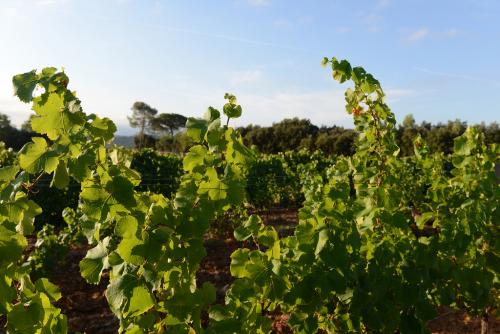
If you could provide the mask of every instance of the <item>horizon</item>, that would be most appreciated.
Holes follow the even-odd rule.
[[[387,95],[387,102],[401,124],[405,115],[412,114],[418,124],[424,121],[436,124],[459,119],[470,124],[499,122],[500,109],[495,99],[500,83],[500,68],[494,65],[500,57],[500,45],[491,41],[500,40],[500,25],[494,16],[500,12],[500,3],[489,0],[452,2],[369,0],[354,3],[343,1],[317,1],[315,5],[273,0],[238,0],[196,4],[189,2],[110,0],[105,2],[66,0],[2,0],[0,4],[0,36],[6,51],[0,55],[0,112],[8,115],[17,127],[29,117],[29,107],[12,96],[12,75],[49,66],[64,67],[71,80],[70,87],[76,91],[86,112],[111,118],[118,125],[117,135],[133,135],[136,131],[128,126],[126,116],[131,114],[130,108],[135,101],[144,101],[162,113],[176,113],[199,118],[209,105],[221,110],[225,91],[235,94],[243,108],[243,117],[232,124],[239,127],[251,124],[268,126],[285,118],[306,118],[316,125],[352,127],[351,117],[345,112],[343,93],[347,86],[334,83],[330,70],[320,66],[323,56],[349,60],[353,66],[362,66],[379,80]]]

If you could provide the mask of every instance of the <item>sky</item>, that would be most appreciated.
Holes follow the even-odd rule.
[[[0,112],[8,115],[18,127],[30,115],[30,107],[14,98],[11,80],[13,75],[48,66],[63,68],[70,78],[70,86],[81,99],[85,111],[114,119],[119,134],[128,135],[136,132],[128,126],[127,117],[134,101],[144,101],[162,113],[178,113],[188,116],[201,116],[208,107],[223,108],[225,91],[235,94],[243,108],[243,116],[232,125],[260,124],[268,125],[286,118],[307,118],[317,125],[352,127],[352,119],[345,113],[343,93],[349,84],[340,85],[331,78],[331,71],[319,65],[324,56],[349,60],[353,66],[362,66],[379,79],[387,95],[387,102],[401,123],[406,114],[412,114],[417,122],[427,121],[434,123],[460,119],[470,124],[500,121],[500,19],[500,1],[496,0],[308,0],[214,0],[210,1],[166,0],[0,0]]]

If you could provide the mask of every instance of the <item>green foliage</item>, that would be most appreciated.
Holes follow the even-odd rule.
[[[15,158],[15,154],[11,148],[7,148],[3,142],[0,142],[0,167],[9,166],[14,164]]]
[[[238,104],[237,103],[237,97],[232,94],[226,93],[224,97],[224,98],[229,101],[223,106],[223,110],[224,114],[228,117],[228,123],[230,118],[238,118],[240,117],[242,113],[242,109],[240,105]]]
[[[37,240],[32,251],[27,261],[32,267],[32,277],[50,277],[55,267],[64,259],[68,251],[68,245],[61,243],[58,235],[54,230],[54,225],[44,225],[42,229],[36,235]]]
[[[455,139],[455,152],[450,158],[452,165],[451,173],[446,170],[450,162],[441,155],[430,155],[424,140],[418,137],[414,144],[415,156],[401,159],[396,141],[394,116],[384,102],[384,94],[378,81],[359,67],[351,68],[347,61],[330,61],[333,69],[333,77],[340,82],[352,80],[354,87],[346,90],[346,110],[352,114],[358,135],[355,153],[352,158],[339,157],[324,175],[313,172],[311,165],[302,165],[305,201],[299,213],[299,224],[293,236],[279,239],[274,229],[263,225],[259,217],[252,217],[234,232],[238,240],[252,238],[258,250],[240,249],[232,254],[231,272],[237,279],[226,294],[226,306],[211,316],[217,328],[231,328],[236,322],[242,332],[270,332],[265,323],[265,312],[277,310],[290,314],[289,325],[298,333],[335,332],[386,332],[417,333],[426,332],[426,322],[434,317],[436,306],[443,305],[462,308],[473,314],[480,314],[499,306],[498,262],[499,246],[495,236],[498,225],[499,189],[493,168],[500,152],[497,145],[485,146],[483,136],[477,129],[469,128],[462,137]]]
[[[70,109],[76,114],[69,117],[79,117],[77,108],[79,102],[74,95],[66,90],[67,78],[64,73],[58,72],[52,68],[46,68],[41,73],[31,72],[16,76],[13,81],[16,93],[21,100],[26,102],[34,100],[34,110],[42,117],[48,117],[47,121],[55,128],[42,130],[53,139],[54,143],[49,147],[45,139],[37,137],[19,153],[19,159],[13,162],[13,166],[2,167],[0,186],[0,254],[0,316],[5,316],[7,332],[17,333],[59,333],[67,331],[67,319],[52,303],[60,298],[57,288],[44,279],[39,279],[33,285],[30,275],[30,266],[25,265],[24,250],[27,246],[26,236],[34,231],[34,218],[41,213],[41,208],[26,196],[25,190],[31,191],[38,178],[31,182],[28,174],[54,172],[60,160],[65,162],[74,150],[70,151],[71,145],[78,145],[75,137],[82,129],[78,126],[71,126],[56,120],[67,116]],[[56,95],[65,102],[59,108],[54,108],[52,103],[48,102],[51,95]],[[45,90],[41,95],[33,98],[33,92],[38,85]],[[26,170],[18,172],[23,166]],[[42,101],[47,101],[46,107]]]
[[[149,191],[163,195],[168,198],[170,198],[174,195],[178,188],[180,183],[180,179],[183,173],[182,170],[182,161],[177,155],[169,154],[160,154],[150,149],[145,149],[138,151],[134,151],[132,156],[131,167],[136,170],[141,174],[141,182],[136,189],[140,191]]]
[[[63,187],[70,177],[81,183],[79,204],[73,218],[81,222],[82,232],[93,246],[80,264],[82,276],[91,283],[98,283],[104,270],[110,270],[110,282],[106,295],[111,307],[120,320],[121,331],[201,331],[201,313],[215,298],[214,288],[208,283],[197,289],[195,282],[196,270],[204,253],[203,237],[215,215],[243,202],[245,195],[245,167],[251,159],[251,152],[242,145],[241,137],[230,128],[220,126],[219,112],[212,108],[203,119],[190,121],[203,129],[192,138],[196,143],[187,155],[184,174],[174,199],[170,200],[159,194],[146,193],[135,190],[140,184],[140,174],[131,168],[125,153],[113,148],[107,151],[106,144],[116,129],[112,123],[93,115],[89,116],[83,114],[75,95],[59,82],[60,73],[50,70],[50,77],[39,82],[47,89],[41,96],[33,98],[33,109],[46,121],[33,129],[50,137],[50,142],[38,136],[20,152],[19,161],[25,173],[38,175],[31,183],[29,178],[24,178],[27,189],[33,189],[44,174],[52,175],[51,185]],[[13,233],[8,245],[14,259],[18,258],[25,243]],[[16,325],[17,309],[6,308],[9,327]],[[29,217],[39,214],[41,210],[33,204],[25,210]],[[27,230],[31,230],[22,220],[20,225]],[[14,248],[16,240],[22,244]],[[31,87],[23,87],[23,93]],[[190,155],[195,159],[188,163]],[[17,196],[18,201],[24,198]]]
[[[255,146],[261,153],[276,153],[306,149],[311,152],[319,150],[328,155],[335,156],[341,155],[346,156],[353,156],[355,149],[355,141],[359,132],[352,129],[347,129],[333,125],[333,126],[316,127],[308,119],[285,119],[268,127],[250,125],[238,129],[243,136],[245,144],[249,146]],[[405,156],[413,155],[413,141],[417,135],[422,136],[427,143],[431,152],[443,152],[449,155],[453,150],[453,139],[462,134],[466,128],[466,124],[458,120],[445,123],[432,124],[425,122],[417,125],[412,117],[396,129],[396,135],[397,143],[401,150],[401,154]],[[485,144],[495,143],[500,144],[500,129],[498,123],[492,123],[487,125],[483,124],[475,125],[485,136]]]
[[[153,136],[149,135],[145,133],[141,134],[140,133],[134,136],[134,144],[135,148],[139,149],[148,148],[152,148],[156,147],[158,140]]]
[[[178,130],[181,128],[185,127],[187,119],[185,116],[179,114],[171,113],[162,113],[153,118],[151,123],[153,131],[161,133],[169,132],[170,136],[174,138],[174,131]]]
[[[7,331],[19,333],[63,333],[67,331],[67,320],[53,304],[61,296],[57,288],[43,277],[32,283],[31,270],[25,259],[26,237],[34,231],[34,219],[43,210],[28,197],[35,190],[44,175],[50,177],[50,187],[64,188],[74,179],[81,189],[76,210],[65,210],[67,228],[59,241],[63,244],[81,233],[92,247],[80,263],[81,275],[90,283],[97,284],[105,270],[110,274],[105,298],[120,321],[120,332],[133,333],[270,333],[269,312],[280,311],[290,315],[289,324],[296,333],[339,332],[425,333],[426,322],[434,317],[436,306],[459,307],[476,316],[500,306],[498,225],[499,187],[494,171],[500,152],[499,145],[485,145],[485,135],[477,128],[470,128],[453,141],[454,151],[450,156],[432,155],[424,137],[415,137],[412,157],[400,157],[394,115],[384,101],[384,93],[378,81],[361,67],[352,67],[346,60],[324,59],[323,64],[331,64],[333,78],[340,82],[350,81],[352,86],[346,90],[346,111],[353,116],[357,136],[355,154],[330,160],[317,153],[284,154],[270,158],[274,172],[289,175],[292,189],[300,188],[304,198],[298,225],[293,235],[280,238],[276,230],[254,215],[247,217],[244,208],[251,165],[255,166],[255,152],[247,148],[238,132],[221,123],[221,112],[210,107],[202,119],[187,119],[187,134],[193,142],[183,160],[179,186],[172,198],[141,190],[141,174],[133,168],[127,151],[106,147],[116,129],[112,121],[83,113],[74,92],[67,90],[68,77],[52,67],[14,77],[15,92],[22,101],[31,101],[36,115],[32,123],[33,129],[46,137],[36,137],[19,152],[19,159],[0,169],[0,314],[5,319]],[[234,238],[256,247],[236,249],[231,256],[231,273],[235,280],[227,292],[224,305],[214,305],[216,290],[209,282],[197,287],[196,273],[205,254],[204,237],[215,220],[234,213]],[[227,94],[223,112],[229,119],[241,116],[241,109],[233,95]],[[49,227],[40,232],[40,246],[57,244]],[[210,320],[206,328],[202,328],[202,312],[208,312]],[[152,157],[152,151],[143,151],[141,159]],[[32,95],[37,86],[44,91],[38,96]]]
[[[263,154],[259,155],[248,168],[247,179],[247,190],[249,203],[255,207],[260,208],[267,208],[279,206],[284,207],[297,207],[301,206],[304,199],[304,192],[302,182],[305,176],[303,170],[307,169],[306,173],[322,174],[326,169],[332,165],[333,160],[318,151],[311,153],[305,150],[297,152],[292,151],[278,154]]]

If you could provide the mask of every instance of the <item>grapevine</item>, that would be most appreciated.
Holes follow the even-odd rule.
[[[117,128],[110,119],[84,114],[76,92],[69,90],[69,76],[53,67],[21,74],[13,78],[15,93],[21,101],[33,104],[32,130],[39,134],[23,147],[16,158],[4,159],[0,171],[0,314],[5,320],[7,331],[14,333],[67,333],[67,319],[54,304],[61,296],[56,286],[43,277],[33,281],[27,253],[27,236],[33,234],[35,218],[42,210],[31,198],[42,178],[50,178],[50,186],[64,190],[72,181],[80,184],[78,208],[64,211],[70,227],[66,233],[83,234],[91,247],[80,264],[81,275],[88,283],[99,284],[105,272],[110,279],[105,294],[110,307],[120,321],[119,333],[267,333],[271,331],[270,312],[281,312],[289,315],[288,325],[297,333],[346,333],[375,332],[425,333],[438,305],[464,309],[472,315],[483,317],[498,309],[500,259],[498,238],[499,188],[493,169],[500,155],[498,144],[485,145],[483,133],[472,127],[454,141],[454,151],[451,155],[431,154],[422,138],[417,137],[414,144],[415,156],[401,157],[395,138],[395,117],[385,102],[385,95],[379,82],[361,67],[353,67],[345,60],[324,58],[323,65],[331,65],[333,78],[341,83],[351,83],[345,94],[346,110],[352,116],[358,136],[353,157],[338,157],[327,162],[319,157],[298,163],[300,156],[284,155],[279,159],[271,158],[273,168],[293,176],[293,189],[302,188],[303,206],[299,212],[299,223],[293,235],[280,238],[273,226],[265,225],[259,215],[250,215],[243,221],[235,219],[234,237],[256,248],[238,248],[231,256],[231,273],[235,280],[227,292],[224,305],[214,305],[216,291],[210,283],[197,286],[196,273],[205,254],[204,236],[216,219],[230,212],[243,212],[248,205],[247,190],[256,200],[277,201],[264,193],[254,193],[247,183],[250,167],[255,165],[255,153],[243,145],[241,136],[229,126],[230,120],[241,116],[242,108],[233,94],[226,94],[222,113],[211,106],[202,118],[188,118],[187,135],[194,141],[182,161],[183,172],[175,175],[176,188],[164,190],[170,197],[141,189],[141,175],[131,167],[130,154],[109,144]],[[209,313],[209,324],[201,325],[203,312]]]

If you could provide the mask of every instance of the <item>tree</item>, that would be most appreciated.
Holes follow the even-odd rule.
[[[173,113],[164,113],[160,114],[151,120],[152,129],[157,132],[164,133],[168,131],[171,137],[174,137],[174,131],[184,128],[187,120],[185,116],[179,114]]]
[[[407,114],[409,115],[406,115],[402,123],[403,127],[407,128],[411,128],[415,126],[415,120],[412,114]]]
[[[11,124],[9,116],[4,114],[0,114],[0,141],[4,142],[6,147],[11,148],[17,151],[26,143],[30,141],[32,133],[23,130],[19,130]]]
[[[31,114],[27,120],[21,125],[21,130],[27,132],[33,132],[32,126],[31,125],[33,118],[37,117],[36,116],[35,114]]]
[[[139,149],[144,145],[145,132],[151,127],[151,122],[154,117],[158,111],[150,106],[144,102],[136,101],[131,108],[132,112],[132,116],[128,117],[129,122],[131,127],[141,129],[137,137],[140,138]]]
[[[417,128],[415,120],[412,114],[407,114],[402,123],[397,130],[397,142],[400,149],[401,155],[405,156],[409,156],[414,154],[414,149],[413,142],[419,132]]]
[[[153,148],[156,146],[157,140],[156,138],[150,135],[146,134],[137,134],[134,138],[134,142],[135,148],[141,149],[144,148]]]
[[[0,129],[10,128],[12,127],[11,122],[9,116],[4,114],[0,114]]]

